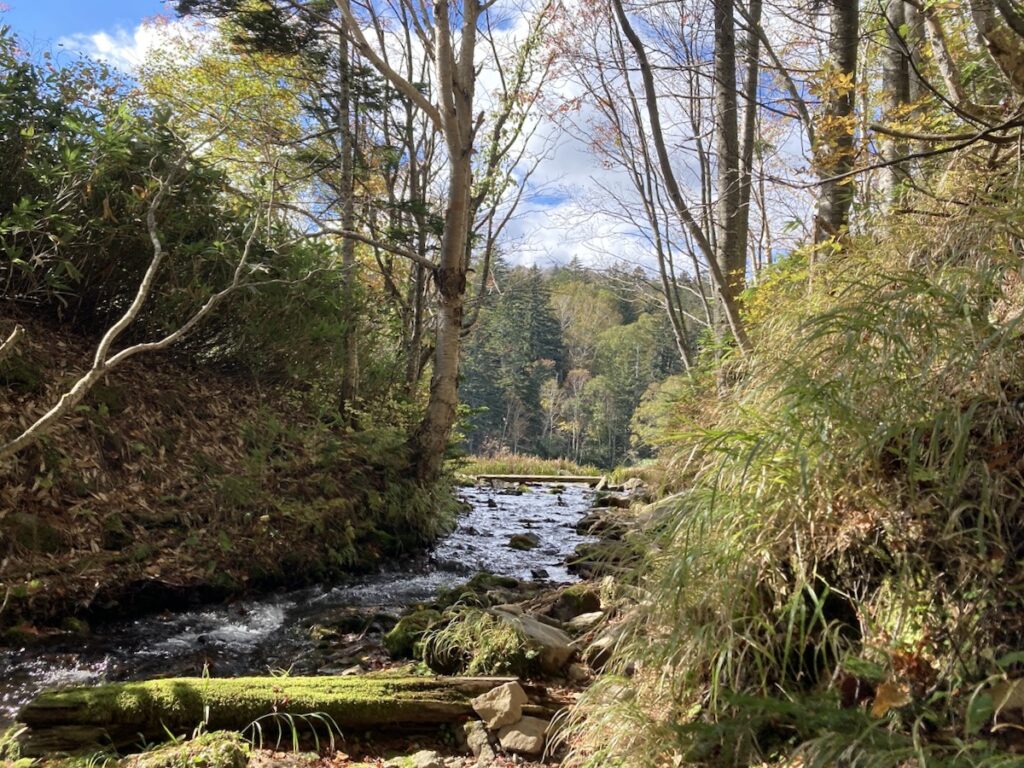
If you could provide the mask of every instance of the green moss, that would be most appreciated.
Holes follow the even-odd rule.
[[[399,722],[420,722],[425,704],[464,706],[468,697],[453,688],[437,686],[430,678],[403,676],[367,676],[358,677],[272,678],[175,678],[54,691],[42,694],[23,713],[22,717],[30,727],[51,725],[51,712],[60,711],[68,721],[80,726],[106,728],[115,738],[120,732],[133,739],[137,733],[159,738],[165,726],[173,732],[194,728],[208,708],[210,728],[240,728],[273,710],[296,714],[316,712],[331,716],[340,724],[354,727]]]
[[[564,588],[558,596],[552,608],[552,615],[556,618],[565,621],[582,614],[601,610],[601,601],[599,591],[588,583],[577,583]]]
[[[487,593],[499,590],[517,590],[521,585],[517,579],[499,575],[485,571],[481,571],[464,584],[448,589],[440,591],[434,601],[434,605],[442,609],[448,608],[457,603],[463,603],[486,606],[490,604]]]
[[[430,627],[441,619],[441,612],[431,609],[419,609],[403,617],[383,638],[383,644],[393,658],[404,658],[413,656],[417,642]]]
[[[190,741],[168,745],[127,759],[121,762],[122,768],[245,768],[249,760],[249,746],[238,733],[214,732],[202,735]]]

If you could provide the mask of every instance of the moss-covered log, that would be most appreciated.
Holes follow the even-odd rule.
[[[470,699],[503,683],[511,678],[445,678],[378,675],[357,677],[273,678],[177,678],[69,689],[42,694],[24,708],[17,719],[28,727],[21,739],[25,756],[80,752],[104,746],[127,747],[141,742],[165,739],[168,734],[187,733],[204,721],[209,729],[239,730],[272,711],[294,715],[316,713],[329,717],[343,730],[392,729],[410,725],[457,722],[473,715]],[[542,687],[528,687],[536,714],[550,714],[554,710]]]

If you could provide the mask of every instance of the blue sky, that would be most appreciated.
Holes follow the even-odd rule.
[[[142,19],[164,12],[162,0],[70,0],[4,0],[3,4],[9,9],[1,16],[29,49],[50,48],[62,37],[93,34],[103,31],[111,33],[119,29],[129,32],[135,29]]]

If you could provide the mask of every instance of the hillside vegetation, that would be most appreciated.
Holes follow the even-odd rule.
[[[648,408],[657,415],[670,496],[658,505],[637,609],[630,616],[613,673],[589,692],[576,717],[587,765],[660,765],[672,758],[721,767],[798,754],[804,765],[1016,765],[1019,739],[1011,681],[1021,673],[1024,464],[1024,334],[1024,307],[1018,247],[1023,210],[1009,172],[980,195],[977,164],[966,161],[949,181],[948,193],[972,201],[968,210],[933,203],[932,215],[875,224],[876,237],[852,237],[833,258],[811,264],[811,249],[800,251],[770,270],[745,299],[756,354],[707,364],[699,377],[675,379]]]

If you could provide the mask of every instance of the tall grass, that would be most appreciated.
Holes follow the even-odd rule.
[[[1024,626],[1024,351],[1021,344],[1020,209],[991,203],[950,221],[893,225],[884,242],[856,241],[810,274],[805,260],[795,255],[747,298],[757,353],[746,360],[725,358],[677,388],[660,426],[667,449],[663,462],[677,477],[677,488],[650,534],[653,557],[642,599],[606,677],[587,694],[567,728],[577,764],[742,766],[798,753],[804,765],[1008,765],[987,685],[1020,671]]]
[[[462,460],[456,468],[458,473],[469,476],[506,474],[511,475],[602,475],[603,471],[591,465],[579,465],[567,459],[549,459],[525,454],[509,453],[500,453],[489,456],[469,456]]]

